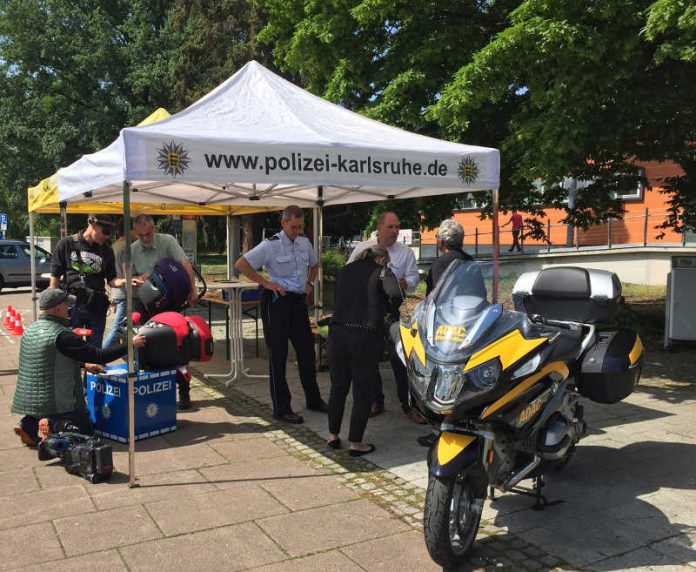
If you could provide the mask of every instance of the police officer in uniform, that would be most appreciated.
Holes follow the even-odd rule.
[[[303,418],[291,409],[291,397],[286,378],[286,366],[288,351],[288,340],[292,343],[297,355],[300,378],[305,393],[307,409],[327,413],[328,407],[321,397],[316,378],[314,342],[309,322],[307,300],[311,293],[318,266],[318,262],[310,241],[302,235],[305,219],[301,208],[293,205],[285,208],[281,218],[281,231],[261,243],[238,259],[235,265],[236,271],[265,287],[261,299],[261,307],[264,335],[269,354],[270,386],[274,418],[293,424],[303,423]],[[265,278],[257,272],[263,266],[270,277]]]

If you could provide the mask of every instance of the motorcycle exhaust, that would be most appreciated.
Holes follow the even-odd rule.
[[[507,481],[501,486],[501,489],[506,492],[507,492],[513,488],[523,479],[537,467],[538,467],[542,460],[539,455],[535,455],[534,459],[526,466],[522,468],[519,472],[515,474]]]

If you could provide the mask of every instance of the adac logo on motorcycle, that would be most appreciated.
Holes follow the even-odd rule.
[[[446,341],[459,343],[463,342],[467,330],[465,327],[461,326],[439,325],[435,334],[435,341]]]

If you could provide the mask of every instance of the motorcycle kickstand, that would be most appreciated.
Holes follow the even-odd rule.
[[[534,479],[534,483],[533,487],[535,500],[535,503],[532,510],[539,511],[544,510],[546,507],[556,505],[565,502],[561,499],[555,501],[549,502],[547,498],[542,494],[542,490],[545,485],[543,475],[537,475]]]

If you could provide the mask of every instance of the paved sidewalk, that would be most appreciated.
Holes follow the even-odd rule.
[[[0,448],[0,570],[159,570],[169,567],[180,570],[341,571],[437,571],[424,548],[420,521],[426,476],[425,452],[414,439],[428,430],[407,421],[398,411],[390,371],[383,370],[388,412],[369,422],[367,439],[379,447],[375,454],[359,459],[326,448],[326,415],[304,411],[295,367],[288,365],[296,408],[307,419],[303,426],[289,426],[272,421],[266,381],[243,381],[228,389],[217,383],[194,382],[195,409],[179,415],[177,432],[137,443],[136,470],[140,487],[127,488],[127,448],[114,443],[116,474],[111,482],[94,485],[68,473],[56,462],[38,462],[36,452],[21,446],[11,429],[16,417],[8,412],[15,384],[18,338],[0,337]],[[650,377],[628,401],[611,407],[587,406],[591,431],[567,469],[548,479],[547,497],[565,501],[542,512],[530,511],[531,499],[508,494],[486,505],[483,526],[467,570],[696,570],[696,441],[693,428],[696,417],[696,392],[691,384]],[[29,295],[1,294],[0,311],[10,303],[28,313]],[[198,368],[222,371],[228,367],[219,344],[217,359]],[[266,371],[264,357],[248,360],[254,374]],[[329,377],[322,371],[319,382],[326,396]],[[251,342],[246,355],[254,355]]]

